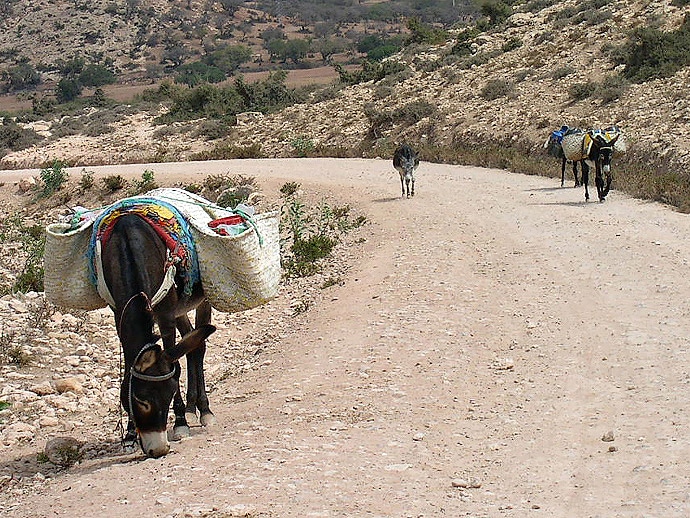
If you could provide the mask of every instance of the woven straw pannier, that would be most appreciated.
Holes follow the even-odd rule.
[[[172,204],[188,219],[196,248],[205,295],[215,309],[225,312],[235,312],[253,308],[265,303],[277,296],[281,275],[279,237],[279,211],[273,211],[253,216],[247,230],[237,235],[223,237],[207,226],[210,221],[236,214],[230,210],[216,206],[204,198],[180,189],[164,188],[148,192],[146,196],[161,199]]]
[[[564,135],[561,142],[562,149],[567,160],[574,161],[579,161],[585,159],[587,156],[584,146],[586,133],[582,132],[583,133],[575,133]]]
[[[44,259],[44,288],[46,298],[52,303],[69,309],[92,310],[105,307],[106,303],[98,293],[91,279],[91,272],[88,255],[93,220],[82,226],[72,230],[70,223],[55,223],[48,226],[46,230],[46,239]]]

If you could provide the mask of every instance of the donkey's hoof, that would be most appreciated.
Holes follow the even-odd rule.
[[[174,427],[172,432],[170,436],[170,441],[180,441],[183,439],[190,437],[191,434],[189,426],[182,425]]]
[[[198,418],[196,414],[196,413],[189,412],[185,412],[185,418],[188,424],[193,425],[198,423]]]
[[[122,441],[122,446],[124,454],[131,454],[135,453],[136,449],[136,441],[126,441],[128,442]]]
[[[127,432],[121,442],[123,450],[125,454],[130,454],[135,452],[137,445],[137,436],[136,432],[132,431],[133,432]]]
[[[202,426],[207,427],[212,427],[216,425],[217,425],[217,420],[214,415],[215,414],[208,412],[210,413],[203,414],[200,419],[200,422]]]

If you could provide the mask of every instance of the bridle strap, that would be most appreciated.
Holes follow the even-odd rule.
[[[174,366],[171,372],[161,375],[148,375],[135,370],[135,366],[143,354],[148,350],[159,347],[156,343],[148,343],[140,350],[135,359],[130,369],[130,373],[132,377],[142,380],[147,381],[165,381],[172,378],[176,372]],[[130,382],[130,388],[131,386],[131,380]]]
[[[155,343],[147,343],[138,353],[130,369],[130,375],[128,395],[129,411],[130,418],[136,429],[140,445],[141,445],[141,438],[139,435],[133,409],[133,392],[132,387],[133,377],[144,381],[165,381],[172,378],[176,372],[174,365],[171,372],[163,375],[147,375],[140,372],[136,371],[134,367],[144,353],[149,350],[159,346]]]

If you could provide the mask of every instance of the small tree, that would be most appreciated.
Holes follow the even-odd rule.
[[[410,18],[407,23],[407,28],[411,31],[410,40],[411,43],[417,43],[436,44],[445,42],[448,38],[447,32],[440,29],[436,29],[428,25],[424,24],[417,18]]]
[[[217,50],[206,56],[203,60],[206,64],[217,68],[227,75],[231,75],[243,64],[250,60],[252,54],[250,48],[244,45],[228,45]]]
[[[30,63],[26,62],[9,68],[8,70],[3,72],[1,76],[3,81],[6,83],[5,88],[6,91],[16,91],[34,88],[41,82],[41,76]]]
[[[73,79],[63,78],[58,82],[56,93],[56,98],[59,103],[64,103],[72,101],[79,97],[82,91],[82,86],[78,81]]]
[[[103,65],[91,64],[84,67],[78,78],[79,83],[83,86],[92,86],[97,87],[109,84],[115,83],[116,77],[114,73]]]
[[[196,86],[202,83],[218,83],[224,80],[226,77],[225,73],[216,67],[197,61],[192,63],[180,66],[177,70],[177,74],[175,78],[175,82],[185,84],[192,87]]]
[[[309,51],[310,46],[308,41],[303,39],[294,39],[292,40],[287,40],[285,52],[286,50],[285,58],[291,60],[295,63],[301,62],[306,56]]]

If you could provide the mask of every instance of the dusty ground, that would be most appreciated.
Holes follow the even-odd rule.
[[[168,456],[155,460],[114,452],[84,462],[17,492],[10,483],[1,494],[3,513],[16,517],[171,516],[333,517],[502,516],[676,517],[690,514],[690,444],[687,396],[689,387],[690,285],[687,245],[690,240],[690,219],[661,205],[629,199],[614,191],[605,203],[584,203],[581,189],[559,188],[557,180],[481,169],[421,163],[415,199],[399,199],[399,180],[388,161],[301,159],[152,165],[157,175],[182,178],[231,170],[277,186],[288,179],[356,203],[370,217],[366,238],[343,284],[326,289],[321,300],[276,338],[260,367],[215,384],[210,400],[221,425],[212,430],[193,428],[193,437],[175,445]],[[0,467],[31,465],[40,447],[0,449]],[[211,348],[221,350],[233,334],[229,326],[211,338]],[[100,171],[141,174],[143,166],[121,166]],[[8,180],[23,173],[5,173]]]

